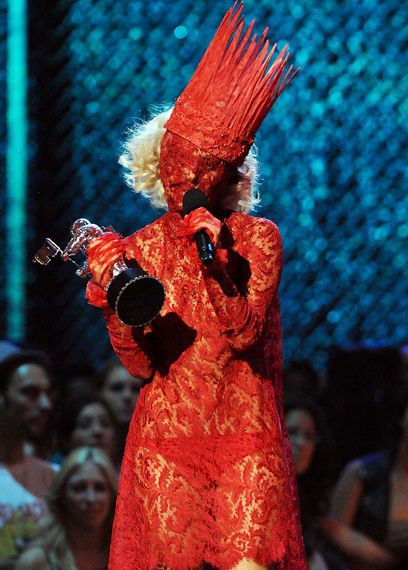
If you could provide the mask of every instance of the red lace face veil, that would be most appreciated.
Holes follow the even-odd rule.
[[[213,39],[207,49],[189,83],[177,100],[173,112],[165,126],[166,132],[161,143],[160,175],[165,191],[169,210],[181,210],[182,197],[186,191],[193,187],[199,187],[208,196],[211,205],[216,203],[223,188],[237,167],[242,164],[254,140],[255,135],[262,122],[278,97],[289,84],[298,70],[293,71],[293,65],[284,73],[289,56],[286,45],[271,64],[271,60],[276,50],[276,44],[270,49],[266,28],[260,38],[252,34],[254,20],[244,32],[245,22],[242,14],[243,4],[235,4],[225,15]]]

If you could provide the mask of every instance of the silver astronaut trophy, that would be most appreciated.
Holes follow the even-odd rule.
[[[165,297],[165,290],[160,280],[147,274],[140,266],[130,267],[122,260],[114,264],[112,268],[112,279],[105,288],[107,295],[107,301],[109,305],[123,323],[132,326],[138,327],[146,325],[157,316],[163,305]],[[90,271],[87,260],[80,265],[72,258],[79,253],[86,256],[88,247],[92,241],[108,232],[115,233],[112,227],[101,227],[84,218],[80,218],[73,223],[71,227],[72,237],[64,250],[47,237],[43,245],[35,254],[33,261],[46,266],[58,253],[64,261],[70,261],[77,266],[76,274],[83,278],[90,276]]]

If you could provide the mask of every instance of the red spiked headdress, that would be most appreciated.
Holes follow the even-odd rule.
[[[187,140],[203,151],[236,166],[242,164],[254,140],[255,135],[265,117],[279,96],[289,84],[298,70],[294,71],[291,65],[285,74],[285,69],[289,56],[286,45],[270,66],[271,59],[276,50],[276,44],[270,49],[266,28],[258,40],[255,34],[251,39],[254,20],[243,34],[245,23],[242,14],[243,4],[235,4],[225,15],[215,35],[187,86],[177,100],[173,111],[165,127],[169,131]]]

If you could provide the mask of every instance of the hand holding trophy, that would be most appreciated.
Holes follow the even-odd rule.
[[[105,246],[101,246],[107,259],[114,246],[113,242],[117,243],[116,234],[112,227],[101,227],[84,218],[80,218],[71,225],[71,238],[64,250],[47,237],[43,245],[35,254],[34,261],[46,266],[58,253],[64,261],[70,261],[78,267],[76,274],[84,279],[91,275],[105,290],[107,294],[106,298],[109,305],[123,323],[131,326],[140,327],[146,325],[157,316],[163,306],[165,295],[163,284],[157,278],[150,276],[140,267],[128,267],[120,254],[115,255],[120,259],[109,265],[98,264],[99,266],[90,268],[87,259],[80,266],[72,258],[80,252],[86,257],[102,241],[98,238],[106,237]],[[109,244],[109,235],[112,239]]]

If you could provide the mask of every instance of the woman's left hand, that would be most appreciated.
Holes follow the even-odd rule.
[[[124,251],[124,239],[118,234],[108,232],[100,237],[93,240],[89,245],[87,251],[87,256],[89,267],[94,283],[104,288],[108,285],[112,278],[112,273],[114,264],[123,259]]]
[[[206,230],[215,248],[216,248],[219,242],[222,224],[221,221],[214,216],[204,207],[199,207],[184,217],[182,229],[178,233],[179,236],[190,237],[200,230],[202,229]]]

